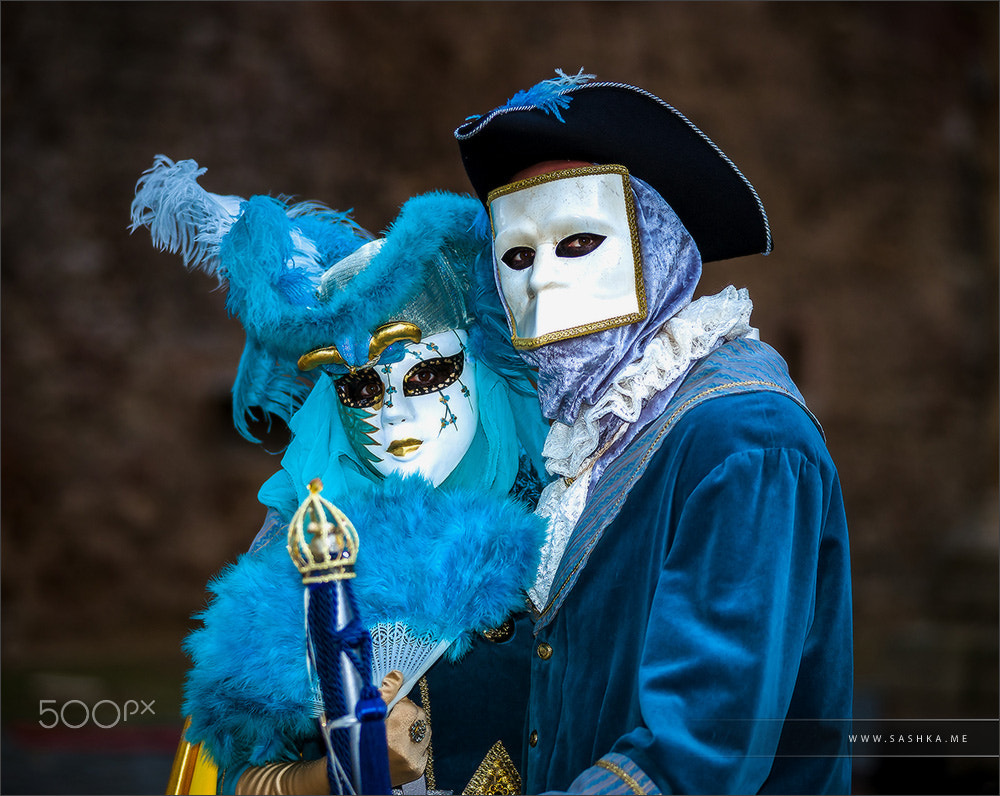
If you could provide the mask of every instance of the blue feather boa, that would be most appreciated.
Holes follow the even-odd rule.
[[[419,478],[390,478],[367,491],[338,500],[338,506],[356,526],[361,540],[354,588],[364,622],[405,620],[413,629],[456,639],[444,656],[455,661],[471,648],[475,631],[493,627],[524,606],[524,592],[535,576],[545,531],[543,521],[518,501],[466,490],[438,491]],[[316,736],[316,701],[306,666],[303,585],[283,543],[277,540],[255,553],[244,554],[209,583],[210,605],[196,616],[204,625],[190,634],[183,645],[193,664],[186,680],[184,710],[193,718],[187,739],[202,742],[221,769],[297,759],[302,745]]]

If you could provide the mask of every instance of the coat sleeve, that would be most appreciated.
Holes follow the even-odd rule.
[[[655,792],[698,793],[756,793],[769,775],[792,696],[815,607],[818,555],[825,510],[823,479],[816,464],[795,449],[773,448],[733,452],[701,479],[686,498],[664,560],[652,601],[638,676],[639,700],[643,724],[623,735],[597,764],[579,775],[569,788],[570,793]]]

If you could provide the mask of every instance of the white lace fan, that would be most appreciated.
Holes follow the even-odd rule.
[[[438,639],[430,631],[417,635],[404,622],[377,622],[368,626],[372,644],[372,682],[378,686],[388,673],[395,670],[401,672],[404,678],[398,692],[388,706],[389,710],[410,691],[413,686],[448,648],[454,639]]]
[[[368,626],[372,644],[371,680],[376,686],[380,685],[387,674],[394,670],[402,673],[404,678],[396,694],[387,706],[390,711],[398,701],[404,698],[419,680],[448,648],[455,639],[438,639],[430,631],[419,634],[415,633],[403,622],[377,622]],[[313,715],[318,716],[323,713],[323,702],[318,680],[310,665],[310,676],[313,693],[311,698]]]

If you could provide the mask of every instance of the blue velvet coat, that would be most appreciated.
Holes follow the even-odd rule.
[[[851,786],[847,738],[852,699],[852,621],[847,527],[838,476],[819,430],[774,350],[754,340],[726,345],[693,372],[661,418],[650,426],[606,472],[583,513],[555,578],[554,595],[536,623],[525,756],[527,793],[566,791],[573,793],[846,793]]]

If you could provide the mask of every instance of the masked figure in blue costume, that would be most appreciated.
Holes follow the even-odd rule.
[[[494,242],[494,277],[515,347],[537,373],[541,410],[553,423],[544,447],[548,471],[559,478],[543,490],[537,511],[551,522],[539,574],[530,592],[535,611],[535,640],[525,754],[526,793],[846,793],[850,787],[848,732],[852,701],[852,629],[848,537],[840,484],[822,432],[778,355],[750,326],[751,301],[745,289],[692,299],[704,262],[771,251],[771,234],[761,201],[751,184],[719,148],[676,109],[641,88],[597,81],[582,73],[541,82],[484,116],[470,117],[455,133],[468,175],[488,214]]]
[[[458,792],[468,784],[474,792],[517,792],[531,640],[524,593],[537,570],[545,523],[530,512],[539,493],[540,448],[547,428],[523,363],[510,346],[491,284],[475,284],[470,264],[479,256],[489,257],[489,241],[473,230],[480,205],[475,199],[439,192],[409,199],[383,237],[374,240],[346,216],[314,203],[297,204],[258,195],[247,200],[207,193],[196,182],[205,169],[161,157],[139,182],[132,226],[149,226],[154,242],[217,276],[228,288],[227,308],[240,319],[248,335],[234,390],[234,422],[248,439],[247,413],[255,406],[288,421],[292,436],[279,470],[259,491],[268,516],[251,549],[210,583],[212,599],[184,646],[194,662],[184,691],[190,742],[201,742],[219,768],[218,792],[327,793],[324,747],[317,727],[316,692],[305,663],[302,584],[286,549],[287,526],[314,478],[357,528],[361,542],[354,584],[362,616],[373,636],[373,668],[390,711],[387,722],[393,783],[413,792]]]

